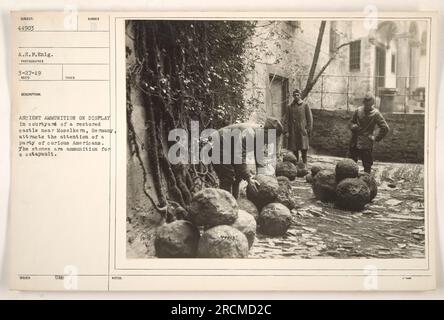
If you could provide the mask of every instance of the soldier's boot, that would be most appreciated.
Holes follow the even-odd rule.
[[[232,191],[232,182],[230,181],[225,180],[221,179],[219,183],[219,188],[227,191],[231,193]]]
[[[303,163],[306,165],[307,165],[307,150],[301,150],[302,158]]]
[[[240,191],[240,184],[242,180],[236,179],[232,186],[232,193],[235,199],[238,199]]]

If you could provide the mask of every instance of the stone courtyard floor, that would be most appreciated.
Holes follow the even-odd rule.
[[[423,258],[425,253],[424,206],[424,182],[423,165],[414,164],[382,163],[375,162],[373,169],[378,185],[378,196],[360,212],[349,212],[335,208],[333,204],[323,203],[315,199],[310,184],[306,183],[304,178],[296,178],[291,185],[296,191],[298,207],[292,210],[293,218],[293,224],[283,237],[268,237],[258,234],[254,244],[249,253],[249,258],[303,258],[308,259],[331,258]],[[334,169],[336,163],[340,158],[314,155],[309,158],[309,165],[318,165],[325,169]]]
[[[382,163],[375,163],[373,169],[378,185],[378,196],[360,212],[349,212],[335,208],[333,204],[323,203],[315,199],[310,184],[306,183],[304,178],[297,178],[292,183],[297,199],[297,208],[292,210],[293,224],[283,237],[271,237],[258,234],[249,253],[249,258],[283,258],[306,259],[337,258],[424,258],[425,251],[424,208],[424,166],[416,164]],[[141,258],[154,257],[155,251],[153,246],[155,230],[162,223],[157,214],[137,215],[127,217],[127,258]],[[309,165],[318,165],[325,169],[334,169],[336,162],[341,158],[313,155],[309,159]]]

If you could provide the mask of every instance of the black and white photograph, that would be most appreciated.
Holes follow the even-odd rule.
[[[422,259],[426,257],[427,233],[425,198],[425,182],[427,178],[427,126],[430,65],[430,21],[425,19],[389,18],[370,17],[357,19],[226,20],[196,19],[162,20],[129,19],[125,23],[126,80],[126,259],[162,258],[277,259]]]

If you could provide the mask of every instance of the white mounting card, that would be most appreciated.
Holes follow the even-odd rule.
[[[430,290],[435,288],[435,145],[437,21],[435,12],[378,12],[373,14],[333,12],[79,12],[72,10],[64,12],[12,12],[11,145],[11,187],[8,261],[11,290],[242,290]],[[282,122],[284,133],[279,137],[278,160],[253,174],[241,165],[206,164],[201,157],[207,142],[204,129],[219,129],[238,122],[261,128],[271,123],[266,118]],[[342,170],[349,182],[339,179],[338,166],[355,150],[359,161]],[[180,164],[174,163],[172,148],[183,146],[192,154]],[[355,132],[349,121],[356,124],[358,141],[371,141],[371,147],[348,148]],[[262,181],[263,195],[255,199],[246,191],[255,181]],[[223,167],[232,175],[232,195],[218,188],[226,187]],[[262,204],[274,183],[280,186],[274,198]],[[300,149],[308,151],[306,166],[295,159]],[[294,117],[309,114],[309,126],[304,119],[302,132]],[[310,144],[293,147],[299,132]],[[245,212],[245,196],[254,202],[252,212]],[[324,180],[309,172],[316,167],[323,169]],[[239,199],[234,200],[236,181],[241,179]],[[365,101],[372,101],[372,111],[366,114]],[[362,178],[364,169],[372,171],[367,182]],[[384,121],[390,127],[386,135],[382,134]],[[176,142],[185,131],[185,141]],[[371,190],[378,192],[371,201]]]

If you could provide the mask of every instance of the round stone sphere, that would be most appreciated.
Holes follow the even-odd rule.
[[[316,174],[322,170],[323,169],[319,166],[314,165],[314,166],[311,167],[311,173],[313,177],[317,175]]]
[[[370,190],[365,182],[358,178],[346,178],[340,182],[337,186],[337,202],[338,207],[345,209],[356,211],[362,210],[366,204],[370,201]]]
[[[202,235],[199,241],[198,250],[198,257],[203,258],[244,258],[248,256],[249,245],[246,237],[242,232],[231,226],[224,225],[220,225],[207,230]]]
[[[359,179],[360,179],[366,183],[369,188],[370,192],[370,201],[371,201],[376,197],[378,190],[377,183],[375,178],[373,175],[363,172],[361,173],[359,173]]]
[[[248,184],[246,192],[248,200],[252,201],[259,210],[260,210],[266,205],[270,203],[275,201],[277,197],[279,189],[279,185],[276,178],[272,176],[262,175],[257,175],[255,179],[259,182],[260,185],[257,192],[253,191],[253,190]]]
[[[276,166],[276,176],[282,176],[286,177],[290,180],[294,180],[296,178],[297,174],[297,168],[293,163],[286,161],[282,161],[284,162],[278,162]]]
[[[280,203],[287,207],[287,208],[291,210],[296,207],[297,204],[296,201],[293,189],[291,187],[290,181],[281,180],[281,181],[278,180],[279,185],[279,189],[277,197],[275,201],[275,202]]]
[[[211,227],[219,225],[231,225],[237,219],[238,209],[238,204],[232,194],[225,190],[214,188],[205,188],[196,193],[192,199],[189,209],[189,216],[191,221],[198,226],[202,226]]]
[[[294,164],[295,166],[297,163],[297,159],[295,155],[292,151],[287,150],[283,150],[282,153],[282,158],[284,162],[290,162]]]
[[[259,216],[259,212],[255,205],[249,200],[245,198],[239,198],[237,200],[239,208],[245,211],[254,217],[255,220],[257,220]]]
[[[357,163],[351,159],[343,159],[336,164],[335,172],[336,174],[336,179],[338,183],[344,179],[349,178],[354,178],[358,177],[359,169],[359,167]]]
[[[291,183],[289,179],[287,177],[283,176],[279,176],[276,178],[279,185],[281,187],[283,186],[289,189],[290,187],[291,189]]]
[[[314,179],[313,177],[313,182],[312,186],[313,192],[316,198],[324,202],[334,202],[336,199],[336,188],[337,186],[335,174],[334,172],[327,170],[322,170],[315,175]]]
[[[272,236],[281,236],[285,234],[290,226],[292,221],[292,217],[290,211],[287,207],[282,204],[278,203],[270,203],[262,209],[259,218],[258,222],[259,226],[259,230],[262,234]]]
[[[196,257],[200,235],[199,231],[191,222],[183,220],[176,220],[176,221],[166,224],[158,228],[155,237],[154,245],[155,247],[156,256],[160,258],[191,258]]]
[[[245,211],[241,209],[239,209],[238,213],[238,217],[232,226],[233,227],[242,232],[246,237],[248,241],[249,249],[253,244],[255,239],[257,226],[255,218],[252,215]]]
[[[303,162],[299,162],[297,165],[297,177],[305,177],[308,173],[308,171],[305,164]]]

